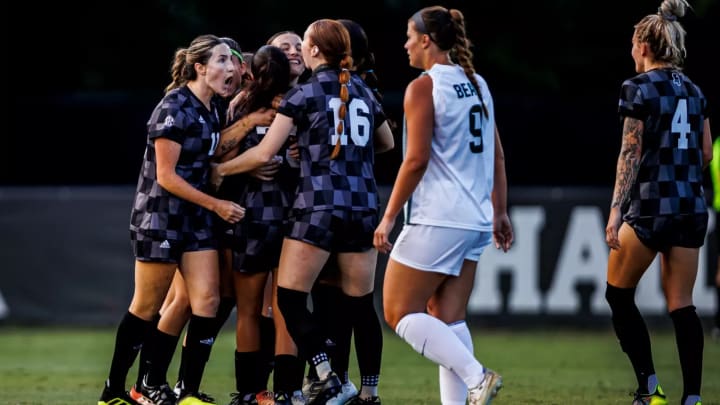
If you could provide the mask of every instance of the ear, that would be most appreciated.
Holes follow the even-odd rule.
[[[432,42],[430,37],[429,34],[420,34],[421,36],[421,42],[423,49],[425,49],[429,47],[431,43]]]
[[[319,53],[319,48],[315,45],[313,45],[310,51],[311,55],[311,56],[316,57]]]
[[[651,51],[648,43],[646,42],[642,42],[638,45],[640,45],[640,54],[642,57],[646,57],[650,55],[651,53]]]
[[[194,67],[196,71],[199,76],[203,76],[206,74],[206,70],[207,70],[206,66],[200,63],[195,63]]]

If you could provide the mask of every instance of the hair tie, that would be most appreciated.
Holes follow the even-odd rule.
[[[677,16],[673,14],[667,14],[663,12],[661,8],[658,8],[658,14],[664,19],[670,22],[678,21],[677,20]]]

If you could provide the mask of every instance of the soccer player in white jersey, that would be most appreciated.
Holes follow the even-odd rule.
[[[484,367],[474,356],[470,331],[465,321],[467,305],[472,288],[478,259],[486,246],[494,240],[497,248],[507,251],[513,242],[513,233],[506,207],[507,186],[503,152],[494,118],[493,101],[485,81],[474,70],[462,12],[436,6],[421,9],[408,20],[406,48],[411,66],[425,71],[409,84],[404,95],[405,133],[405,154],[383,217],[374,234],[374,245],[381,252],[390,254],[384,281],[384,315],[389,326],[418,352],[440,365],[441,402],[445,404],[488,404],[503,384],[500,375]],[[396,218],[405,205],[405,223],[394,245],[388,240]]]

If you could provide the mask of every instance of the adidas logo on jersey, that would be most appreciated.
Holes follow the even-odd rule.
[[[164,121],[164,126],[166,127],[170,127],[174,125],[174,118],[171,116],[167,116]]]
[[[160,244],[160,248],[167,249],[169,249],[171,247],[170,244],[167,240],[165,240]]]

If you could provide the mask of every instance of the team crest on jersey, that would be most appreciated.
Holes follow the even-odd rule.
[[[680,76],[677,72],[673,72],[672,75],[672,79],[673,83],[676,87],[680,87],[682,83],[682,80]]]
[[[199,121],[200,124],[204,124],[206,123],[203,117],[204,116],[200,116],[198,121]]]
[[[170,127],[174,125],[174,118],[171,116],[167,116],[164,121],[164,126],[166,127]]]

